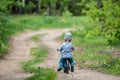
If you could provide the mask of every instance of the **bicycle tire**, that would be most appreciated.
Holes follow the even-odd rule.
[[[67,59],[67,63],[66,66],[67,64],[66,73],[69,74],[69,61]]]
[[[69,74],[70,66],[69,60],[67,59],[65,59],[65,64],[63,68],[64,68],[64,73]],[[66,66],[65,67],[65,65],[66,65]]]

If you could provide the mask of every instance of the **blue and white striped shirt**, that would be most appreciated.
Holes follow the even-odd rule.
[[[71,42],[64,42],[61,46],[60,48],[61,58],[72,58],[72,52],[74,48]]]

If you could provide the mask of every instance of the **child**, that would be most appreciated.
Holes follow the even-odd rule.
[[[71,72],[75,71],[74,70],[74,63],[72,55],[72,51],[74,51],[74,48],[71,42],[72,38],[72,36],[70,32],[66,32],[68,33],[65,33],[65,37],[64,38],[65,42],[63,43],[59,49],[56,50],[60,51],[61,57],[60,61],[59,62],[59,66],[57,70],[57,71],[61,71],[61,69],[62,69],[65,58],[68,58],[71,66]]]

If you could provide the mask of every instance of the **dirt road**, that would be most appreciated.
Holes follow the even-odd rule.
[[[36,66],[40,67],[44,67],[51,68],[55,70],[57,69],[58,61],[60,59],[60,55],[56,50],[60,45],[61,43],[56,41],[56,37],[60,36],[63,33],[69,31],[69,29],[50,29],[48,30],[32,31],[25,32],[21,34],[16,35],[12,37],[11,38],[9,42],[10,42],[10,47],[9,54],[5,55],[3,59],[0,60],[0,80],[23,80],[27,77],[31,76],[33,74],[27,73],[25,73],[23,69],[21,67],[20,62],[23,61],[31,59],[30,55],[29,54],[30,48],[37,46],[38,44],[35,43],[28,39],[31,37],[35,35],[42,34],[46,34],[41,37],[41,39],[42,43],[46,45],[48,48],[50,53],[49,57],[45,60],[46,61]],[[58,76],[57,76],[56,80],[120,80],[120,77],[109,75],[105,74],[90,70],[80,69],[76,66],[75,67],[75,72],[69,74],[65,74],[61,71],[62,72],[58,72]]]

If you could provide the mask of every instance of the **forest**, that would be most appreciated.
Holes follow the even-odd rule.
[[[73,34],[74,38],[73,42],[77,48],[79,48],[78,52],[75,52],[75,56],[77,61],[82,65],[79,65],[83,67],[85,66],[89,67],[93,69],[97,69],[99,71],[105,72],[111,74],[120,75],[120,70],[119,72],[120,66],[120,58],[119,60],[120,52],[120,0],[1,0],[0,5],[0,56],[1,58],[4,54],[8,53],[9,48],[9,44],[8,42],[11,36],[15,34],[23,32],[26,30],[36,30],[44,28],[47,29],[51,28],[51,29],[55,28],[59,29],[60,28],[64,29],[65,28],[75,28],[78,30],[76,31],[71,31],[72,35]],[[88,64],[84,62],[87,60],[91,61],[95,60],[99,63],[96,64]],[[82,57],[76,57],[77,53],[81,53],[80,56]],[[62,35],[60,39],[64,37]],[[118,53],[115,56],[114,53]],[[84,51],[79,51],[79,50],[83,50]],[[92,54],[95,53],[97,54]],[[89,56],[91,55],[92,57]],[[95,58],[98,57],[97,59]]]
[[[6,6],[8,12],[12,14],[34,14],[32,13],[39,14],[46,14],[44,13],[51,15],[62,15],[62,13],[66,10],[67,10],[75,16],[80,15],[78,16],[83,15],[86,13],[82,12],[82,9],[89,10],[89,9],[90,8],[85,5],[91,1],[89,0],[74,0],[76,1],[68,0],[60,0],[62,1],[56,0],[15,0],[7,1],[3,0],[3,2],[1,4],[5,6]],[[96,4],[98,8],[102,8],[103,6],[102,2],[103,1],[100,0],[96,1]],[[74,9],[78,8],[77,9],[77,10]],[[5,8],[1,9],[2,10]]]

